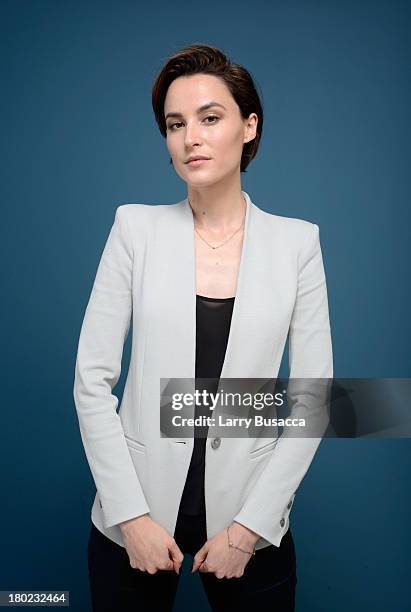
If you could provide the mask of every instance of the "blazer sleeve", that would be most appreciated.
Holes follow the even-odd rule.
[[[116,211],[115,218],[102,254],[80,332],[76,362],[73,393],[83,445],[99,496],[106,528],[149,512],[149,508],[133,464],[126,442],[120,418],[117,412],[118,399],[112,392],[120,377],[123,346],[129,330],[132,310],[132,283],[133,253],[125,215],[127,209],[120,205]]]
[[[326,391],[330,388],[333,375],[333,359],[326,283],[319,236],[319,227],[315,224],[310,224],[309,238],[305,240],[298,257],[298,280],[297,293],[289,329],[289,388],[294,386],[294,403],[290,415],[307,412],[309,417],[311,411],[309,393],[298,392],[300,382],[293,382],[292,378],[313,378],[312,387],[325,385]],[[288,526],[288,517],[296,491],[308,469],[322,438],[324,432],[329,419],[323,404],[318,412],[316,405],[312,413],[317,412],[315,429],[317,437],[298,436],[288,437],[285,429],[263,471],[249,493],[241,509],[233,520],[249,528],[274,545],[279,546]]]

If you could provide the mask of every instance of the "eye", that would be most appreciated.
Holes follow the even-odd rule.
[[[181,125],[181,122],[175,122],[177,123],[169,124],[168,129],[171,129],[169,130],[173,131],[175,126],[177,125]]]
[[[176,122],[168,125],[168,129],[171,131],[175,131],[176,127],[182,125],[182,122]],[[205,121],[209,119],[215,120],[219,121],[219,117],[214,115],[209,115],[203,120]],[[216,123],[216,121],[212,121],[212,122],[207,121],[208,125],[212,125]]]
[[[212,115],[208,116],[204,119],[214,119],[219,120],[219,117]],[[213,123],[215,123],[214,121]]]

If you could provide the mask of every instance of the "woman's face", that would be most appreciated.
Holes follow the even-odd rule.
[[[239,173],[242,153],[244,144],[256,136],[257,115],[253,112],[248,119],[243,119],[238,106],[224,82],[216,76],[205,74],[178,77],[170,85],[165,99],[164,110],[167,129],[167,145],[175,170],[182,179],[194,187],[208,186],[232,174]],[[196,155],[208,157],[207,161],[195,164],[186,163],[189,158]],[[200,108],[212,102],[217,104],[202,109]]]

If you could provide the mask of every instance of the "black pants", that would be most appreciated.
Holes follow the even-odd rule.
[[[92,524],[88,545],[88,566],[93,612],[159,612],[172,610],[178,584],[179,577],[174,570],[159,570],[153,575],[131,567],[126,549],[106,537]],[[259,612],[263,610],[269,610],[273,612],[294,612],[295,588],[297,581],[295,548],[290,528],[281,540],[280,548],[272,545],[258,551],[249,560],[241,577],[219,579],[212,573],[199,572],[212,611],[224,611],[228,609]],[[207,540],[205,515],[195,516],[184,515],[179,513],[174,537],[183,554],[187,553],[193,556]],[[195,608],[195,602],[191,602],[190,608]]]

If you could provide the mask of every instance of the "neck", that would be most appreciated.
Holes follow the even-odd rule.
[[[214,186],[206,189],[201,189],[189,188],[188,193],[188,198],[190,206],[192,210],[195,224],[198,229],[204,229],[213,232],[228,232],[236,229],[241,224],[245,217],[246,203],[240,187],[234,187],[228,190],[219,188]]]

